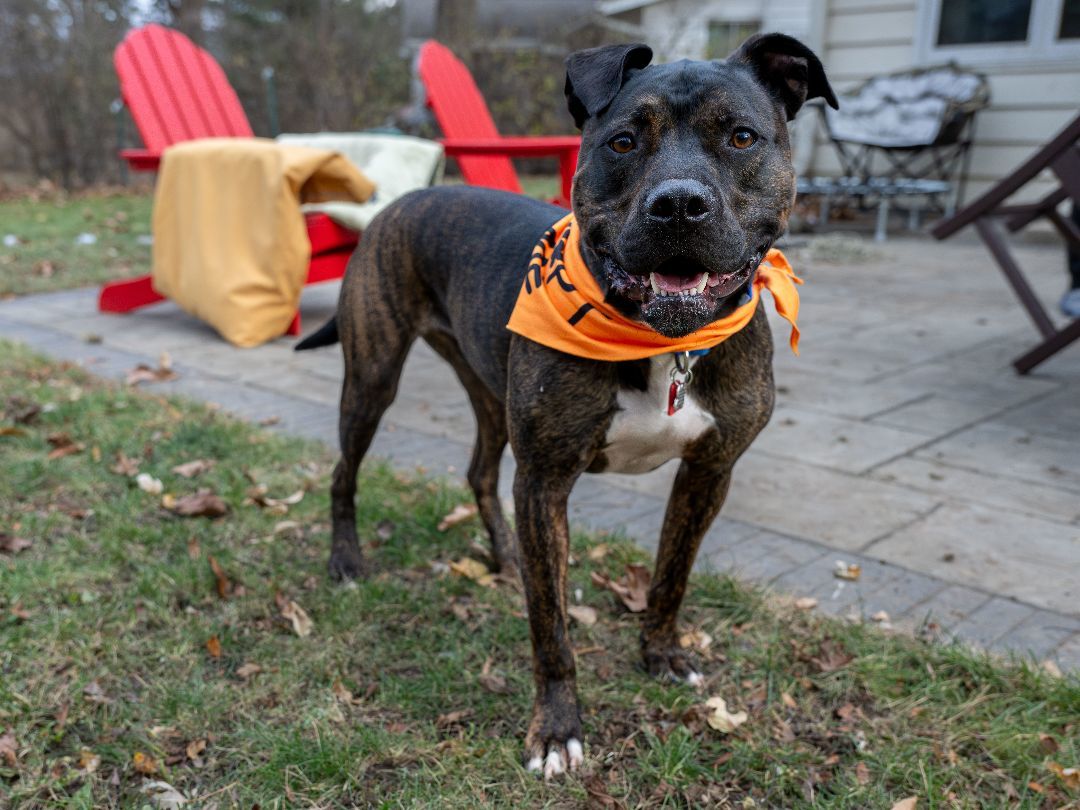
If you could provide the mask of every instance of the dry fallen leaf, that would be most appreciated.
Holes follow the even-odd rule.
[[[1047,754],[1052,754],[1057,752],[1060,747],[1056,739],[1050,735],[1043,733],[1038,734],[1041,751]]]
[[[198,739],[188,743],[185,750],[188,760],[197,760],[207,747],[207,739]]]
[[[84,698],[89,702],[100,704],[107,704],[112,702],[112,699],[107,696],[97,680],[92,680],[84,686],[83,691]]]
[[[781,699],[784,705],[788,708],[794,710],[798,708],[798,705],[792,695],[787,692],[781,692]]]
[[[891,622],[891,618],[887,611],[879,610],[871,616],[871,620],[882,625],[889,625]]]
[[[11,730],[10,729],[0,736],[0,758],[10,767],[14,768],[17,763],[17,743]]]
[[[855,778],[859,785],[867,785],[871,780],[871,775],[868,767],[865,762],[859,761],[855,767]]]
[[[178,790],[168,783],[159,780],[144,783],[140,789],[149,799],[153,805],[161,810],[178,810],[189,801]]]
[[[1059,778],[1066,788],[1070,790],[1080,790],[1080,768],[1074,767],[1064,767],[1057,762],[1049,761],[1046,767]]]
[[[595,624],[598,617],[597,611],[592,607],[585,605],[572,605],[567,608],[568,615],[581,625],[587,627]]]
[[[147,473],[140,473],[135,478],[138,488],[143,491],[154,495],[161,494],[163,490],[163,485],[161,481]]]
[[[594,562],[602,560],[610,551],[610,546],[605,543],[600,543],[588,549],[587,556],[589,560]]]
[[[248,499],[245,503],[251,503],[266,509],[269,513],[277,515],[285,515],[288,511],[288,507],[300,502],[306,493],[303,489],[297,491],[283,498],[272,498],[267,496],[267,487],[260,484],[248,490]]]
[[[514,690],[508,684],[504,677],[492,671],[492,660],[489,656],[485,661],[478,679],[481,686],[487,691],[496,694],[511,694]]]
[[[611,580],[608,576],[595,572],[591,572],[591,580],[595,586],[608,590],[615,594],[630,612],[643,612],[647,606],[647,597],[650,580],[650,571],[642,564],[627,564],[626,569],[626,575],[617,582]]]
[[[849,581],[859,581],[861,574],[861,566],[855,563],[849,564],[838,560],[833,571],[833,575],[837,578]]]
[[[679,646],[684,649],[693,649],[704,653],[709,647],[713,640],[711,636],[703,631],[694,629],[696,630],[690,630],[680,635],[679,640]]]
[[[175,379],[177,375],[171,368],[171,359],[168,353],[164,352],[160,355],[158,367],[154,368],[146,364],[139,364],[129,371],[126,380],[127,385],[137,385],[144,382],[159,382]]]
[[[795,607],[801,610],[811,610],[818,606],[818,600],[813,597],[802,597],[795,600]]]
[[[460,560],[452,561],[449,565],[450,570],[454,573],[472,580],[481,585],[489,587],[494,585],[495,577],[483,563],[471,558],[461,558]]]
[[[206,647],[211,657],[216,659],[221,657],[222,651],[221,643],[219,639],[215,634],[206,641]]]
[[[47,437],[47,441],[53,448],[47,455],[47,459],[52,460],[79,453],[85,449],[85,445],[75,442],[68,433],[53,433]]]
[[[216,589],[220,599],[228,599],[233,591],[233,584],[220,565],[214,556],[210,554],[208,561],[212,572],[215,578]]]
[[[136,751],[133,756],[132,764],[135,770],[139,773],[145,775],[152,775],[158,771],[158,764],[154,758],[140,751]]]
[[[217,461],[210,459],[196,459],[191,461],[174,466],[171,471],[176,474],[186,478],[191,478],[196,476],[213,468]]]
[[[97,770],[101,762],[101,757],[92,751],[85,748],[81,750],[78,762],[78,768],[86,773],[91,774]]]
[[[918,797],[912,796],[913,797],[908,797],[896,803],[892,806],[891,810],[916,810],[918,801]]]
[[[195,493],[177,497],[167,494],[162,498],[162,506],[174,514],[185,517],[202,517],[215,518],[223,516],[228,513],[228,506],[222,498],[208,489],[200,489]]]
[[[281,600],[282,602],[280,609],[282,617],[290,622],[293,630],[298,637],[306,637],[312,634],[313,628],[313,623],[309,616],[299,604],[292,600]]]
[[[347,706],[358,705],[362,703],[362,699],[357,697],[345,686],[341,680],[336,680],[332,685],[332,691],[336,699],[343,704]]]
[[[1059,679],[1063,677],[1062,671],[1056,662],[1051,659],[1043,660],[1040,665],[1044,672],[1052,677]]]
[[[839,644],[831,639],[826,638],[820,645],[818,656],[809,659],[821,673],[827,673],[835,671],[845,666],[854,660],[854,656],[850,654]]]
[[[262,671],[262,667],[255,663],[248,662],[237,668],[235,674],[243,680],[247,680]]]
[[[133,477],[137,475],[139,471],[139,459],[129,457],[121,451],[117,451],[116,456],[116,461],[110,468],[111,472],[129,477]]]
[[[707,700],[705,705],[712,710],[707,717],[707,722],[710,727],[722,733],[729,733],[744,723],[748,718],[747,712],[742,711],[734,713],[729,712],[724,699],[720,697],[714,697]]]
[[[27,432],[23,429],[18,427],[4,425],[6,426],[0,426],[0,436],[26,436]]]
[[[0,552],[12,554],[15,554],[32,546],[32,541],[28,539],[9,535],[0,531]]]
[[[478,511],[478,506],[474,503],[456,505],[452,511],[444,516],[437,526],[438,531],[443,532],[454,526],[466,521],[475,516]]]
[[[459,723],[473,714],[473,709],[463,709],[442,714],[437,717],[436,723],[436,727],[440,729],[444,729]]]

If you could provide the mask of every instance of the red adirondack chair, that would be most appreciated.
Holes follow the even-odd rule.
[[[120,154],[133,170],[157,171],[164,149],[182,141],[211,137],[253,137],[253,132],[237,96],[215,58],[178,31],[152,24],[130,31],[114,53],[114,66],[120,82],[122,95],[146,148],[122,150]],[[339,225],[324,214],[309,214],[305,216],[312,253],[306,284],[341,278],[359,238],[357,233]],[[99,311],[127,312],[165,299],[153,289],[150,275],[106,283],[99,293]],[[300,317],[298,312],[287,332],[290,336],[300,334]]]
[[[573,175],[576,167],[580,140],[579,136],[509,137],[500,136],[484,99],[467,67],[446,46],[430,39],[421,46],[419,57],[419,75],[425,89],[427,104],[431,109],[445,137],[441,140],[447,155],[456,158],[465,181],[469,184],[521,193],[522,188],[510,158],[557,157],[560,165],[561,195],[555,202],[569,207]]]

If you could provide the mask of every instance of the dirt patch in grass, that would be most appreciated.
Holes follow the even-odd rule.
[[[43,361],[9,344],[0,344],[0,539],[0,613],[0,805],[22,808],[168,806],[167,786],[197,807],[808,807],[885,808],[914,795],[922,807],[1066,807],[1080,799],[1070,768],[1080,764],[1080,683],[1023,666],[1006,665],[956,647],[933,646],[794,609],[726,577],[696,577],[682,620],[707,678],[702,691],[652,681],[638,667],[638,620],[592,583],[592,572],[617,577],[643,553],[619,537],[574,536],[570,591],[598,612],[594,625],[572,625],[587,741],[584,772],[546,785],[522,769],[518,756],[531,698],[530,649],[521,591],[513,583],[477,581],[449,569],[464,557],[484,562],[475,518],[439,532],[436,524],[469,496],[444,482],[409,479],[375,463],[364,470],[360,494],[361,534],[378,571],[370,580],[342,588],[325,579],[330,453],[316,445],[269,434],[209,409],[98,381],[67,365]],[[228,510],[223,517],[182,517],[167,501],[202,490],[221,496]],[[715,696],[741,721],[726,733],[712,727]],[[214,461],[190,477],[173,470],[195,460]],[[49,458],[60,445],[79,449]]]

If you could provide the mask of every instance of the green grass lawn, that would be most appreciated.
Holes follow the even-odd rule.
[[[94,285],[110,280],[149,272],[151,249],[145,238],[150,234],[151,195],[141,192],[104,191],[74,196],[51,194],[44,197],[33,195],[0,201],[0,240],[15,238],[16,244],[10,245],[0,241],[0,297]],[[86,233],[94,238],[93,244],[79,244],[76,240]]]
[[[152,197],[149,191],[120,191],[110,190],[70,196],[53,192],[44,196],[33,194],[0,201],[0,239],[14,237],[16,244],[8,245],[0,241],[0,299],[12,296],[97,285],[110,280],[150,273],[151,247],[149,243]],[[558,192],[558,177],[553,175],[524,175],[521,179],[525,193],[547,200]],[[93,244],[79,244],[76,240],[83,234],[93,235]]]
[[[436,523],[469,495],[448,483],[408,478],[376,464],[367,465],[360,488],[361,535],[377,573],[352,587],[332,585],[325,576],[330,455],[325,448],[231,420],[215,410],[105,383],[0,341],[0,807],[170,807],[147,786],[164,782],[199,807],[807,807],[886,808],[916,796],[919,808],[1066,807],[1080,800],[1067,768],[1080,765],[1080,681],[987,659],[958,647],[934,646],[799,611],[725,577],[696,576],[683,617],[685,628],[712,637],[701,653],[705,689],[655,683],[638,667],[638,620],[589,582],[593,570],[615,576],[643,554],[620,538],[574,537],[571,589],[599,614],[595,625],[573,625],[586,737],[585,771],[546,785],[518,763],[531,697],[530,651],[522,596],[513,584],[484,585],[446,569],[453,560],[484,558],[475,521],[439,533]],[[179,517],[162,505],[199,489],[221,496],[229,510],[222,518]],[[710,728],[703,703],[719,696],[748,719],[728,734]],[[302,501],[273,509],[253,502],[251,489],[262,484],[273,499],[303,492]],[[200,458],[215,464],[189,479],[172,468]],[[139,488],[136,472],[161,481],[160,494]],[[293,601],[313,623],[309,636],[297,635],[304,622]]]

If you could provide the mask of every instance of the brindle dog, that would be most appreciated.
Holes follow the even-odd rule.
[[[773,405],[772,338],[761,306],[747,327],[697,360],[684,409],[670,418],[664,408],[672,355],[615,364],[567,355],[511,333],[505,328],[537,240],[564,212],[526,197],[463,186],[412,192],[373,221],[347,269],[336,318],[296,348],[342,343],[346,366],[340,413],[341,458],[332,483],[333,538],[329,566],[332,577],[346,580],[366,573],[355,528],[356,473],[384,412],[394,399],[403,363],[414,339],[422,337],[455,368],[472,402],[479,430],[468,475],[500,571],[520,569],[527,599],[537,693],[525,741],[525,763],[549,776],[582,763],[582,730],[566,611],[567,497],[580,474],[607,470],[641,472],[676,457],[682,459],[667,509],[640,639],[645,665],[654,676],[700,683],[692,658],[677,644],[676,619],[699,543],[725,500],[733,465],[769,419]],[[667,336],[683,336],[733,311],[767,249],[784,232],[795,191],[787,123],[809,97],[836,103],[820,62],[808,48],[788,36],[773,34],[752,37],[724,62],[680,62],[649,67],[651,50],[640,44],[582,50],[567,59],[566,96],[583,139],[573,186],[573,209],[581,228],[583,257],[611,305]],[[517,542],[501,510],[496,487],[500,458],[509,439],[517,462],[514,490]],[[693,295],[664,295],[655,277],[696,282]]]

